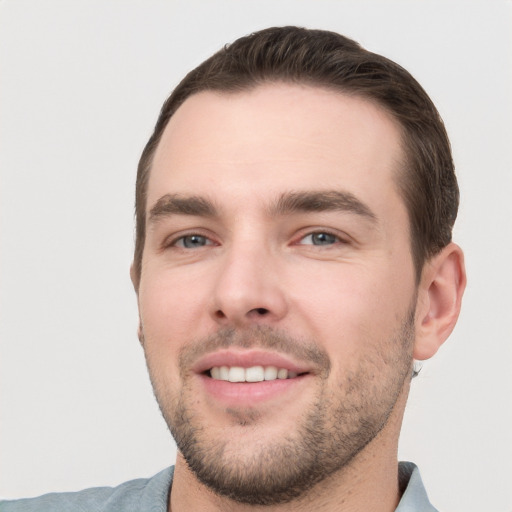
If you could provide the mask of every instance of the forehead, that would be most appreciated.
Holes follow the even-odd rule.
[[[400,201],[394,183],[394,176],[402,160],[400,128],[388,113],[368,100],[317,87],[283,84],[264,84],[248,91],[233,93],[202,92],[188,98],[172,117],[165,130],[155,154],[148,186],[148,208],[165,193],[178,193],[214,196],[220,200],[248,195],[252,198],[279,194],[285,190],[342,189],[377,203],[390,193]]]

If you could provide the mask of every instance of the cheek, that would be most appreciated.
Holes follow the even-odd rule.
[[[367,350],[374,348],[392,335],[408,311],[413,293],[413,288],[406,279],[401,279],[397,272],[390,266],[377,269],[364,266],[349,265],[343,266],[339,266],[307,273],[308,279],[296,280],[291,290],[291,302],[296,313],[296,320],[300,326],[303,319],[307,320],[309,334],[332,353],[339,353],[348,359]]]
[[[141,281],[139,292],[139,308],[142,325],[148,350],[172,353],[177,352],[182,343],[197,337],[201,332],[201,318],[207,308],[206,299],[207,295],[195,279],[189,279],[185,276],[174,276],[168,272],[160,272],[152,276],[149,272]]]

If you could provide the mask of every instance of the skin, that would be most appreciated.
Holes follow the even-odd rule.
[[[368,101],[313,87],[275,84],[236,94],[200,93],[186,100],[170,120],[155,155],[148,188],[148,225],[140,279],[137,290],[141,323],[140,334],[157,399],[170,428],[177,420],[180,398],[188,414],[187,421],[206,428],[200,435],[207,446],[225,443],[227,462],[246,464],[267,447],[271,453],[287,436],[294,436],[307,411],[322,397],[331,404],[378,411],[371,418],[379,425],[375,434],[338,470],[289,503],[260,506],[242,504],[210,491],[178,453],[169,507],[175,512],[187,510],[394,510],[399,500],[396,454],[400,427],[409,386],[412,358],[425,359],[433,355],[452,330],[459,312],[465,281],[462,252],[452,243],[426,264],[417,287],[411,254],[408,215],[393,179],[403,157],[398,126],[388,114]],[[225,350],[232,353],[280,352],[286,361],[307,370],[307,377],[260,400],[257,391],[236,400],[213,394],[193,368],[202,358]],[[324,211],[280,210],[275,206],[280,196],[313,191],[335,191],[356,199],[359,206]],[[291,349],[272,350],[257,337],[258,329],[281,333],[315,348],[327,357],[328,370]],[[202,197],[215,207],[215,214],[196,209],[191,214],[164,206],[171,193],[172,198]],[[212,341],[219,332],[236,332],[235,345],[227,349]],[[410,336],[403,340],[397,333],[411,315]],[[336,433],[335,416],[326,418],[326,426]],[[329,233],[321,246],[315,233]],[[351,421],[339,428],[350,436]],[[349,392],[355,381],[357,393]]]

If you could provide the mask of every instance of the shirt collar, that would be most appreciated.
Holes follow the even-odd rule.
[[[439,512],[432,505],[429,500],[421,478],[419,470],[417,466],[410,462],[399,462],[399,473],[400,487],[405,488],[398,506],[394,512]]]

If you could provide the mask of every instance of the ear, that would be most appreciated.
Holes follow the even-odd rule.
[[[136,294],[138,294],[138,290],[139,280],[137,276],[137,273],[135,269],[135,264],[133,261],[130,267],[130,278]]]
[[[137,336],[142,347],[143,349],[145,345],[145,341],[142,325],[139,319],[139,323],[137,331]]]
[[[137,294],[138,297],[138,289],[139,281],[135,270],[134,263],[132,263],[130,267],[130,278],[136,294]],[[140,343],[144,349],[144,337],[143,333],[142,324],[139,315],[139,323],[137,331],[137,335]]]
[[[460,247],[452,242],[426,263],[423,269],[418,290],[418,300],[416,314],[416,337],[413,355],[414,359],[424,360],[433,356],[451,333],[459,316],[462,297],[466,284],[466,276],[463,253]]]

